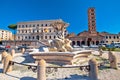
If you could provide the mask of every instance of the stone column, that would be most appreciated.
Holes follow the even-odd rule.
[[[97,61],[95,59],[91,59],[90,61],[89,59],[90,70],[89,74],[90,80],[98,80],[98,68]]]
[[[118,69],[117,60],[116,56],[112,53],[114,52],[109,52],[109,56],[110,66],[111,68]]]
[[[1,59],[2,57],[1,62],[4,63],[5,57],[9,54],[5,51],[3,52],[2,53]]]
[[[15,54],[15,50],[13,48],[11,51],[11,55],[13,58]]]
[[[21,51],[22,54],[24,54],[25,50],[25,48],[22,48]]]
[[[41,59],[38,63],[37,69],[38,67],[37,76],[37,80],[46,80],[46,61],[42,59],[42,61]]]
[[[8,54],[5,59],[4,62],[3,69],[3,73],[9,72],[12,71],[12,65],[9,64],[9,61],[12,61],[12,56],[9,54]]]

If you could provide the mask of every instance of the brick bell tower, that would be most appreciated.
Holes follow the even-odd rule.
[[[88,32],[91,34],[96,34],[97,33],[96,30],[96,23],[95,12],[95,8],[89,8],[88,11]]]

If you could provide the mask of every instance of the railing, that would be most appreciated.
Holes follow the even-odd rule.
[[[55,69],[61,68],[80,68],[78,69],[83,70],[89,72],[90,70],[90,65],[83,65],[81,66],[49,66],[45,67],[49,70],[46,71],[49,72],[51,70],[49,69],[54,69],[56,72],[57,70]],[[9,65],[20,64],[18,65],[28,66],[28,69],[32,69],[33,72],[36,72],[37,68],[37,64],[28,64],[20,63],[13,61],[9,61]],[[98,68],[100,68],[100,67],[105,65],[107,63],[105,62],[100,62],[102,63],[98,63]],[[118,64],[120,64],[119,62]]]

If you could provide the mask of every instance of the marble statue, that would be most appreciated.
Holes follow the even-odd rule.
[[[62,52],[72,51],[72,47],[71,44],[70,46],[71,42],[70,40],[65,38],[64,33],[66,29],[66,28],[69,24],[62,21],[57,21],[51,24],[51,25],[55,30],[57,36],[56,39],[51,42],[52,46],[56,47],[57,49],[57,51]]]

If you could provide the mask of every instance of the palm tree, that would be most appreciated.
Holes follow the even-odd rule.
[[[8,26],[8,28],[14,30],[14,42],[15,40],[15,30],[17,29],[17,25],[16,24],[12,24]],[[15,44],[16,46],[16,43]]]

